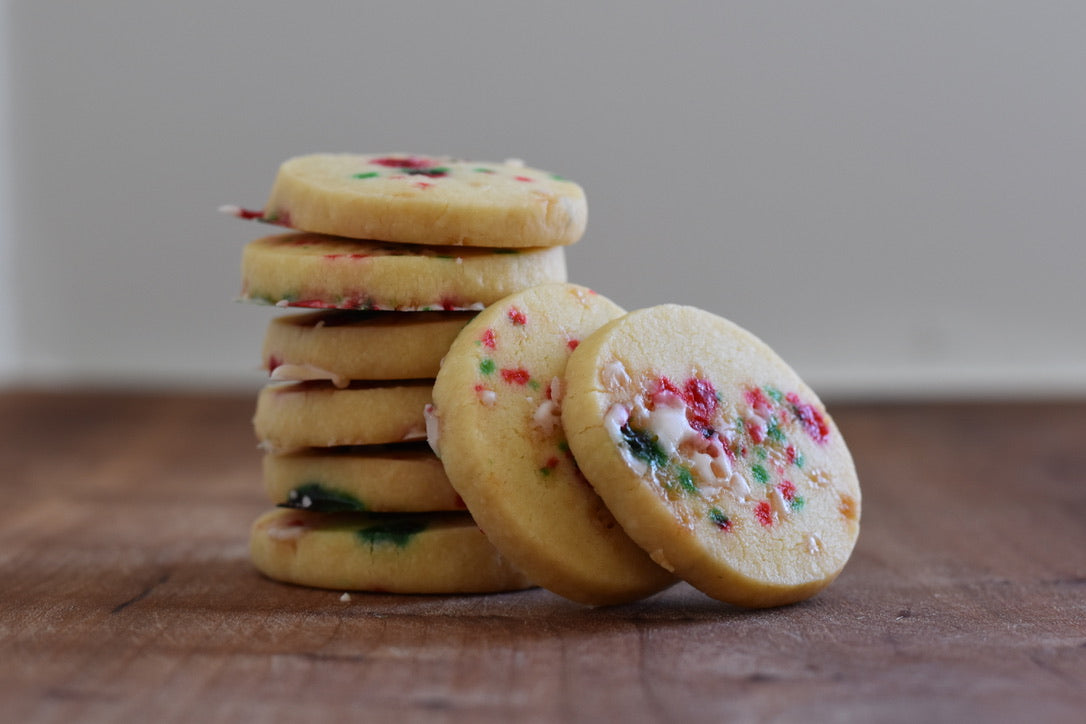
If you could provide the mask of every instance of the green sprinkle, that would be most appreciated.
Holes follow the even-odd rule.
[[[795,456],[794,464],[798,467],[802,468],[805,462],[805,458],[801,452],[797,450]]]
[[[557,446],[560,451],[564,453],[570,453],[570,448],[566,440],[561,440]]]
[[[484,167],[479,167],[472,170],[477,173],[493,173],[496,172],[492,169]]]
[[[551,178],[554,180],[561,181],[566,181],[568,180],[564,177],[560,175],[556,174],[551,174]]]
[[[688,468],[684,466],[679,466],[677,472],[677,477],[680,488],[684,491],[690,493],[694,493],[698,492],[698,487],[694,481],[692,471]]]
[[[796,495],[798,496],[794,496],[790,504],[793,511],[799,511],[804,507],[805,503],[805,499],[803,497]]]
[[[718,507],[713,507],[709,509],[708,514],[710,520],[720,528],[726,528],[730,527],[730,520]]]
[[[529,387],[534,390],[540,390],[540,384],[537,380],[533,379],[529,379],[528,384]]]
[[[377,172],[366,172],[362,173],[358,173],[351,176],[356,179],[366,179],[378,177],[379,173]]]
[[[479,365],[479,370],[482,375],[492,375],[496,368],[496,365],[492,358],[484,358]]]
[[[769,482],[769,475],[765,467],[759,464],[756,464],[751,467],[751,472],[756,481],[764,484]]]
[[[777,442],[783,442],[785,438],[784,434],[781,429],[778,420],[774,417],[767,429],[767,437]]]
[[[316,482],[309,482],[289,490],[287,502],[280,503],[280,507],[310,510],[320,512],[339,512],[350,511],[361,512],[368,508],[356,497],[347,493],[328,487]]]
[[[667,461],[666,454],[660,446],[656,437],[645,431],[637,430],[626,424],[619,429],[633,456],[647,463],[651,466],[659,468],[665,465]]]
[[[767,460],[768,456],[767,450],[763,446],[754,447],[754,451],[757,458],[761,460]]]
[[[405,547],[415,535],[425,530],[427,526],[426,521],[407,519],[393,519],[388,521],[358,529],[355,534],[362,542],[372,545],[392,544],[400,548]]]
[[[550,477],[552,470],[550,467],[545,466],[538,469],[539,473],[546,477]]]
[[[767,386],[763,388],[766,394],[776,402],[780,403],[783,399],[783,395],[781,391],[771,386]]]

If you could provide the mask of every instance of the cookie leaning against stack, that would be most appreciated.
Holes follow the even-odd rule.
[[[281,307],[323,310],[273,319],[266,336],[262,359],[272,381],[259,395],[253,426],[264,450],[264,484],[271,501],[286,510],[269,511],[254,523],[249,538],[255,567],[272,579],[316,587],[413,593],[445,593],[511,590],[534,585],[489,544],[449,482],[439,461],[425,445],[424,407],[429,402],[439,363],[457,334],[479,310],[508,295],[542,283],[566,280],[563,246],[579,240],[588,214],[583,193],[578,185],[516,162],[497,164],[400,154],[384,155],[326,154],[293,158],[282,165],[265,208],[258,213],[225,206],[227,213],[289,227],[294,231],[259,239],[246,246],[242,262],[242,299]]]

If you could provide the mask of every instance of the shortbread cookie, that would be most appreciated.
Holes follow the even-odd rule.
[[[358,511],[385,512],[425,512],[465,509],[463,501],[451,486],[440,461],[424,443],[393,446],[375,446],[313,449],[285,454],[266,453],[263,462],[263,479],[266,491],[272,502],[284,506],[323,512]]]
[[[569,284],[539,286],[508,297],[483,311],[465,327],[449,350],[435,383],[433,407],[427,412],[430,445],[439,453],[451,482],[496,547],[541,586],[576,601],[593,605],[616,603],[640,598],[670,585],[674,580],[628,538],[581,475],[569,451],[560,422],[565,361],[580,340],[605,322],[622,314],[621,308],[586,288]]]
[[[532,582],[509,564],[495,549],[467,513],[408,514],[322,513],[277,508],[262,515],[253,523],[250,536],[250,557],[258,570],[276,581],[337,590],[357,590],[395,593],[440,594],[494,592],[529,588]]]
[[[329,383],[311,382],[272,384],[264,387],[259,394],[253,422],[256,435],[267,451],[286,452],[312,447],[382,444],[425,439],[424,408],[431,401],[432,380],[381,383],[355,382],[340,390]]]
[[[414,246],[371,241],[359,241],[306,233],[268,236],[246,244],[242,254],[242,300],[288,307],[393,311],[476,310],[511,293],[540,283],[566,281],[565,253],[561,247],[501,250]]]
[[[441,360],[459,331],[474,315],[470,312],[353,312],[331,310],[319,312],[279,316],[268,325],[263,346],[263,365],[273,380],[326,379],[341,387],[354,380],[433,379],[438,372]]]
[[[293,158],[282,164],[263,212],[256,214],[235,210],[238,215],[255,217],[297,229],[345,237],[423,244],[505,247],[555,246],[574,243],[582,237],[588,216],[584,191],[575,183],[515,161],[492,163],[402,154],[365,155],[351,154],[317,154]]]
[[[689,307],[666,305],[635,312],[602,327],[574,351],[566,369],[567,389],[561,420],[581,469],[629,535],[664,566],[713,598],[755,608],[804,600],[832,582],[848,560],[859,531],[861,497],[858,480],[845,441],[817,397],[771,349],[748,332],[715,315]]]

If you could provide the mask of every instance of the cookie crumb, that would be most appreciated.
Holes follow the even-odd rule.
[[[346,592],[345,592],[339,597],[339,601],[342,602],[346,603],[351,601],[352,600],[350,594]]]

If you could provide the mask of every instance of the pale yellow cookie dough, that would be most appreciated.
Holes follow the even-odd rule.
[[[250,535],[250,555],[256,569],[273,580],[318,588],[413,594],[443,594],[497,592],[528,588],[533,584],[498,553],[467,513],[404,514],[322,513],[285,509],[268,510],[253,523]]]
[[[330,310],[326,311],[281,316],[272,320],[265,335],[262,354],[263,365],[273,380],[325,379],[340,387],[355,380],[433,379],[438,372],[441,360],[459,331],[475,314],[471,312],[354,312]]]
[[[376,446],[313,449],[285,454],[267,453],[263,460],[263,480],[266,492],[273,503],[301,509],[320,511],[422,512],[466,509],[464,502],[451,486],[440,461],[424,443]]]
[[[574,243],[583,235],[587,220],[587,206],[583,190],[577,184],[517,162],[494,163],[402,154],[315,154],[290,159],[281,165],[263,213],[265,220],[303,230],[345,237],[423,244],[505,247],[557,246]]]
[[[733,604],[754,607],[781,605],[805,599],[828,585],[843,569],[858,537],[861,507],[860,487],[847,446],[835,424],[813,391],[766,345],[750,333],[717,316],[689,307],[665,305],[631,313],[602,327],[574,351],[566,368],[567,392],[562,411],[563,425],[581,469],[626,531],[659,563],[707,594]]]
[[[266,385],[260,392],[253,421],[255,433],[265,449],[271,452],[288,452],[310,447],[383,444],[425,439],[424,407],[430,403],[433,382],[429,380],[382,383],[353,383],[347,388],[337,389],[329,383],[303,382]]]
[[[242,300],[290,307],[397,311],[476,310],[513,292],[544,282],[565,281],[567,275],[563,248],[541,248],[502,250],[428,247],[391,244],[384,242],[348,240],[316,234],[297,233],[264,237],[245,245],[242,257]]]
[[[566,443],[560,422],[565,360],[581,340],[606,321],[623,314],[617,305],[585,288],[569,284],[543,285],[508,297],[484,310],[463,329],[450,349],[435,382],[433,407],[428,416],[429,441],[441,458],[452,484],[496,547],[541,586],[572,600],[592,605],[620,603],[649,595],[674,583],[673,577],[655,563],[625,534],[580,473]]]

